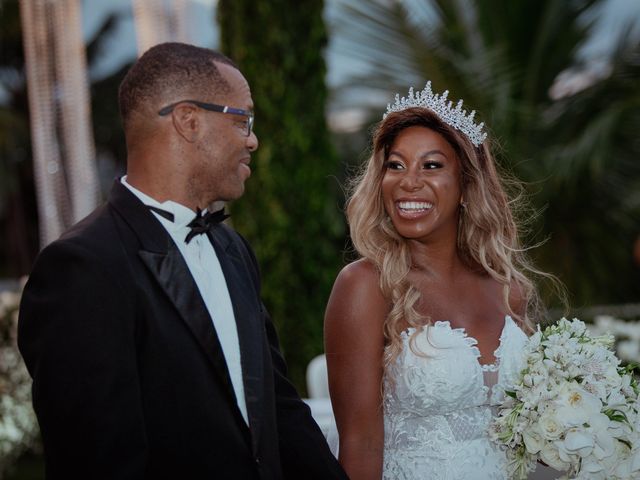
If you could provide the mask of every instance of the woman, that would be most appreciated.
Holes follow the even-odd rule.
[[[519,354],[539,307],[539,297],[528,274],[542,274],[528,264],[519,243],[517,226],[481,124],[477,125],[459,104],[454,108],[444,95],[434,95],[429,82],[423,91],[391,104],[373,136],[373,152],[348,201],[347,212],[353,243],[362,258],[346,266],[338,275],[326,311],[325,332],[330,391],[340,438],[339,459],[351,479],[506,479],[506,456],[488,440],[488,427],[493,413],[491,406],[501,401],[505,387],[520,369]]]

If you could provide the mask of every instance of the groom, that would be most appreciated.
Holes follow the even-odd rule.
[[[119,104],[127,142],[127,175],[114,183],[108,202],[43,250],[37,260],[23,296],[19,324],[19,347],[33,379],[33,401],[42,433],[47,479],[324,479],[347,478],[326,446],[324,437],[288,379],[273,325],[260,299],[260,278],[252,250],[236,232],[222,223],[224,212],[204,212],[215,202],[239,199],[250,174],[250,156],[259,146],[253,127],[253,103],[248,83],[232,61],[215,51],[175,42],[154,46],[131,68],[120,86]]]

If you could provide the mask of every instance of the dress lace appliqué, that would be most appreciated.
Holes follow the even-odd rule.
[[[466,335],[463,328],[452,329],[449,322],[437,322],[419,330],[409,329],[402,334],[403,349],[393,365],[384,373],[384,420],[385,438],[383,479],[388,480],[444,479],[449,480],[506,480],[506,458],[503,452],[488,439],[488,427],[494,412],[493,407],[503,398],[505,389],[520,370],[520,352],[527,338],[510,317],[506,317],[498,348],[495,353],[496,363],[482,366],[479,362],[480,353],[475,339]]]

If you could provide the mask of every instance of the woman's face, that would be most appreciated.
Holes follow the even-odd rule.
[[[398,233],[403,237],[429,243],[436,241],[450,241],[455,243],[457,236],[458,215],[461,198],[461,171],[460,162],[451,145],[438,133],[425,127],[415,126],[402,130],[390,147],[381,186],[385,209]]]

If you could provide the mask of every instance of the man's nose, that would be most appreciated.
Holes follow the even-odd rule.
[[[247,138],[246,144],[249,151],[252,152],[256,151],[259,145],[259,142],[257,136],[253,130],[250,135]]]

